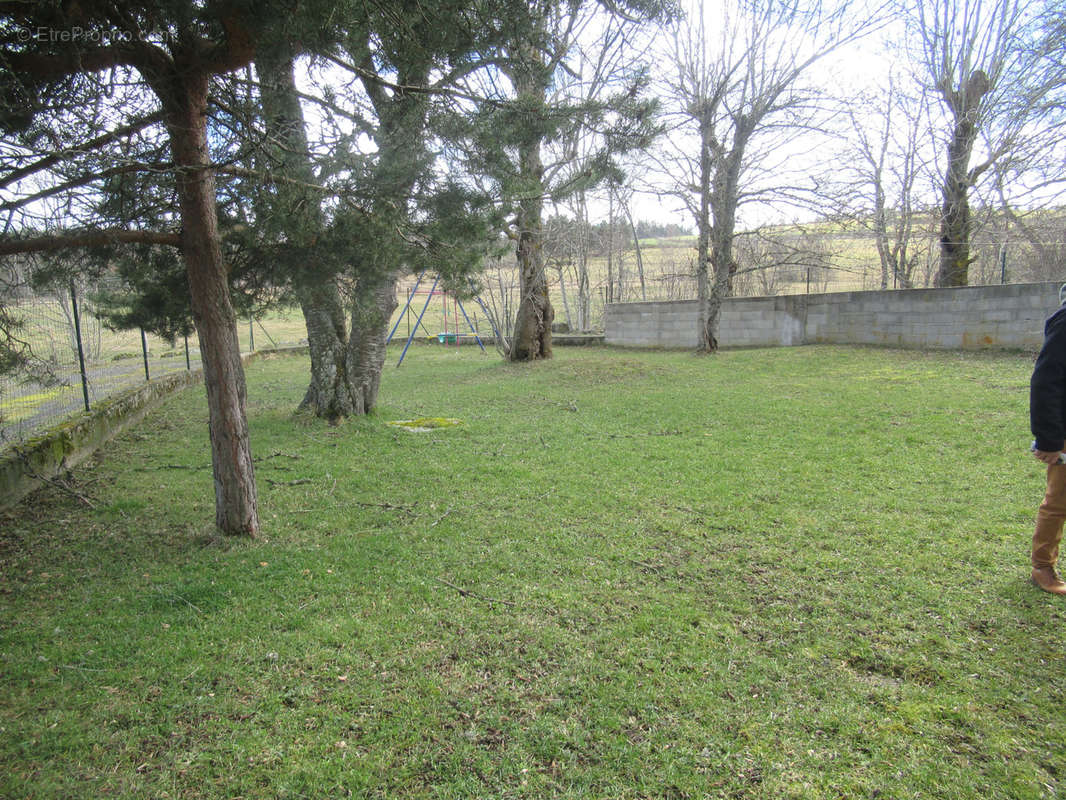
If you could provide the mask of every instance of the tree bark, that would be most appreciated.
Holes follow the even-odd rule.
[[[885,197],[880,174],[880,167],[874,180],[874,226],[875,242],[881,268],[881,276],[880,287],[883,291],[888,288],[889,273],[896,275],[898,271],[893,261],[888,242],[887,214]]]
[[[529,361],[552,358],[552,342],[551,325],[554,318],[554,310],[550,301],[546,274],[543,261],[543,244],[542,197],[538,192],[535,196],[526,196],[520,201],[517,219],[519,232],[516,253],[519,268],[520,286],[520,300],[515,323],[513,341],[509,356],[511,361]],[[540,151],[540,140],[524,142],[520,147],[519,158],[520,171],[527,184],[541,186],[543,177],[543,168]]]
[[[386,355],[387,325],[398,304],[396,294],[396,274],[388,273],[361,280],[353,299],[351,317],[351,331],[346,352],[346,370],[354,408],[352,413],[361,415],[370,413],[376,407],[382,371]]]
[[[705,352],[713,352],[717,350],[717,320],[712,321],[712,317],[716,317],[721,307],[712,308],[711,301],[709,275],[711,223],[710,211],[712,168],[712,150],[713,131],[709,116],[704,116],[700,122],[699,190],[700,194],[700,203],[697,224],[697,261],[696,272],[699,307],[699,342],[698,349]]]
[[[969,125],[964,123],[956,125],[953,137],[948,149],[948,166],[944,180],[940,228],[940,263],[936,283],[937,287],[955,287],[968,285],[968,271],[971,261],[969,245],[972,223],[968,197],[969,183],[967,171],[975,133]]]
[[[589,239],[588,208],[584,190],[578,193],[578,206],[579,244],[577,256],[577,279],[578,329],[582,332],[590,331],[591,299],[588,266],[590,244]]]
[[[713,345],[712,350],[718,350],[721,309],[724,299],[733,295],[733,282],[737,267],[733,250],[739,186],[739,178],[746,140],[744,130],[739,124],[732,149],[718,159],[711,195],[713,222],[711,230],[710,259],[714,272],[714,279],[710,294],[707,327],[709,340]]]
[[[970,239],[972,224],[968,195],[969,189],[973,182],[969,166],[973,148],[978,132],[977,120],[980,103],[991,86],[984,72],[977,70],[971,74],[964,87],[958,91],[952,91],[950,87],[944,87],[944,95],[954,115],[952,138],[948,144],[948,159],[942,190],[943,198],[940,229],[940,262],[936,283],[938,287],[968,286],[968,270],[972,259],[970,255]]]
[[[182,247],[188,275],[192,310],[199,338],[209,409],[209,427],[216,498],[216,524],[223,533],[255,535],[259,529],[257,494],[246,413],[247,394],[234,310],[230,300],[227,270],[222,257],[217,225],[215,180],[210,164],[206,122],[209,74],[187,74],[174,83],[174,90],[162,98],[176,172],[176,189],[183,218]]]
[[[554,318],[554,311],[548,293],[547,279],[543,262],[542,242],[541,201],[539,197],[532,199],[523,199],[518,217],[519,239],[516,251],[520,280],[520,301],[515,323],[513,340],[510,355],[510,361],[529,361],[552,358],[552,344],[551,325]],[[539,167],[539,152],[534,157]]]
[[[355,403],[347,380],[347,358],[348,338],[342,299],[335,284],[328,280],[318,287],[300,286],[297,291],[307,331],[311,366],[309,385],[299,408],[332,423],[355,413]]]

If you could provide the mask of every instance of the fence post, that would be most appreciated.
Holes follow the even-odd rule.
[[[148,350],[145,331],[142,327],[140,331],[142,347],[142,354],[146,381],[150,381],[148,354]]]
[[[69,287],[71,296],[72,309],[75,327],[75,334],[82,386],[85,411],[90,412],[90,405],[87,384],[87,376],[86,372],[84,354],[80,324],[80,317],[77,303],[76,290],[74,280],[71,278]]]
[[[188,338],[188,334],[184,336],[185,359],[186,361],[187,371],[191,371],[191,367]]]
[[[254,342],[253,317],[249,316],[249,352],[255,352]]]

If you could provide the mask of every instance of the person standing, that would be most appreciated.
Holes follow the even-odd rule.
[[[1038,511],[1031,551],[1032,580],[1043,591],[1066,596],[1066,584],[1055,570],[1066,517],[1066,383],[1066,283],[1059,290],[1060,307],[1045,323],[1043,345],[1035,363],[1030,385],[1030,417],[1031,431],[1035,439],[1032,446],[1034,457],[1047,465],[1046,492]]]

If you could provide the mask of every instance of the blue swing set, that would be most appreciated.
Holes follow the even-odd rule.
[[[419,275],[414,287],[408,295],[404,308],[389,334],[385,344],[390,343],[403,319],[410,314],[412,301],[417,294],[425,293],[427,297],[422,309],[414,325],[411,330],[396,366],[401,365],[420,326],[425,330],[422,320],[434,296],[442,296],[445,331],[436,334],[437,341],[443,344],[455,343],[457,348],[462,343],[458,320],[460,312],[475,340],[484,354],[485,348],[461,301],[453,297],[453,312],[450,317],[454,322],[454,332],[450,330],[449,322],[448,295],[446,291],[437,291],[440,279],[439,274],[435,276],[432,286],[427,292],[418,292],[427,273],[424,269]],[[473,298],[485,313],[492,326],[491,316],[480,297]],[[493,325],[493,333],[498,336],[498,333]]]

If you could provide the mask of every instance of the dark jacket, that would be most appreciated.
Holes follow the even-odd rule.
[[[1030,384],[1030,413],[1031,431],[1036,440],[1037,449],[1048,452],[1062,451],[1066,446],[1066,303],[1046,321],[1044,342],[1035,364]]]

